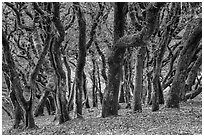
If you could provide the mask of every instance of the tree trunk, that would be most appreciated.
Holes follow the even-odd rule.
[[[198,71],[202,63],[202,55],[200,52],[200,54],[196,61],[191,69],[191,70],[188,75],[186,82],[185,90],[188,91],[190,91],[191,90],[196,78],[197,74]]]
[[[145,52],[146,48],[145,47],[141,47],[138,49],[136,62],[135,67],[136,65],[135,70],[135,86],[133,96],[133,112],[142,112],[142,104],[141,99],[143,92],[143,71],[145,56]]]
[[[168,20],[172,20],[174,22],[171,24],[167,25],[162,36],[160,40],[160,44],[158,48],[160,49],[158,55],[156,55],[156,60],[155,60],[156,65],[154,67],[153,82],[153,86],[152,103],[152,111],[156,111],[159,110],[159,104],[164,104],[163,89],[162,91],[161,85],[160,78],[162,67],[162,61],[166,50],[167,44],[168,46],[170,42],[172,37],[173,33],[177,27],[177,26],[179,22],[179,17],[181,9],[180,8],[180,4],[176,3],[172,3],[170,6],[170,11],[166,16],[165,18]],[[167,22],[163,22],[162,26],[163,25],[168,23]]]
[[[79,47],[78,55],[76,71],[75,75],[76,83],[76,113],[78,118],[82,118],[82,91],[83,87],[82,86],[83,72],[86,60],[86,23],[83,12],[81,11],[80,4],[78,2],[74,2],[73,5],[77,12],[78,21],[79,29],[79,36],[78,49]]]
[[[159,104],[164,104],[164,99],[163,90],[161,84],[161,83],[162,82],[158,81],[159,93]]]
[[[158,13],[160,9],[165,3],[160,3],[150,4],[146,12],[147,13],[146,20],[146,25],[142,30],[142,31],[137,34],[131,35],[123,36],[124,32],[125,21],[125,17],[127,12],[127,3],[115,3],[114,10],[114,43],[112,51],[108,59],[109,70],[108,71],[108,79],[106,88],[104,94],[102,109],[102,117],[107,117],[113,115],[118,115],[118,94],[120,81],[121,65],[126,48],[131,47],[138,47],[146,45],[146,41],[147,42],[157,26],[157,21],[153,20],[158,17]]]
[[[118,115],[118,95],[120,82],[121,76],[120,77],[121,68],[121,64],[123,57],[124,52],[125,54],[125,48],[119,49],[116,47],[115,46],[112,50],[112,53],[108,59],[109,70],[108,73],[108,79],[106,87],[104,94],[103,100],[102,111],[102,117],[105,117],[113,115]],[[125,23],[126,19],[125,18],[127,10],[127,3],[115,3],[114,8],[114,45],[118,39],[124,35]]]
[[[92,97],[93,107],[97,107],[97,95],[96,80],[96,71],[95,73],[96,69],[96,63],[94,57],[93,56],[95,55],[92,55],[92,63],[93,65],[92,74],[91,78],[92,76],[92,84],[93,82],[92,87]]]
[[[102,63],[102,67],[101,74],[103,78],[105,81],[105,83],[107,83],[107,79],[106,70],[106,61],[105,56],[101,50],[100,49],[97,42],[95,40],[95,43],[97,51],[101,57]]]
[[[147,104],[150,105],[152,104],[151,100],[152,88],[151,76],[151,72],[148,72],[147,75],[147,80],[148,86],[147,84],[148,88],[147,86],[148,91],[147,96]]]
[[[202,87],[197,88],[196,90],[192,91],[191,92],[186,94],[185,97],[186,100],[195,98],[195,97],[201,93],[202,91]]]
[[[65,73],[62,67],[62,65],[61,54],[62,54],[60,49],[64,40],[65,32],[63,25],[61,22],[60,17],[60,12],[59,7],[60,9],[60,3],[56,2],[57,3],[53,3],[54,8],[52,9],[54,10],[53,13],[54,14],[53,21],[57,30],[59,34],[58,38],[55,38],[54,41],[54,47],[52,52],[53,66],[55,70],[56,76],[57,74],[56,92],[57,113],[59,125],[60,124],[61,124],[69,120],[71,120],[70,119],[66,104],[67,104],[66,95],[67,88],[66,77]]]
[[[125,103],[124,89],[124,84],[122,83],[121,82],[120,89],[119,102],[120,103]]]
[[[171,88],[169,92],[169,95],[166,103],[166,107],[169,108],[179,108],[179,107],[180,94],[184,91],[185,91],[186,68],[190,65],[190,61],[192,57],[193,54],[199,45],[200,41],[202,37],[202,19],[197,19],[195,23],[196,25],[196,27],[191,34],[187,41],[183,44],[183,48],[179,56],[178,62],[177,64],[176,73],[173,80]]]
[[[49,106],[50,106],[50,114],[48,115],[54,115],[56,110],[55,106],[56,108],[55,104],[54,99],[51,95],[48,95],[47,102]],[[49,102],[50,103],[48,103],[48,102]],[[47,108],[48,110],[48,107]]]
[[[8,42],[4,33],[3,31],[2,37],[2,41],[4,54],[8,65],[9,66],[11,82],[12,83],[12,87],[14,91],[16,99],[16,103],[17,101],[22,109],[23,109],[25,118],[25,128],[33,128],[38,127],[35,124],[34,119],[32,113],[30,113],[32,110],[32,92],[31,95],[30,100],[27,102],[25,99],[23,95],[23,91],[21,85],[20,80],[17,73],[15,68],[16,68],[13,57],[12,58],[11,51],[9,46],[9,42]],[[15,123],[17,123],[17,124],[13,126],[19,126],[19,119],[21,119],[17,116],[16,118],[15,116]],[[18,111],[18,107],[14,107],[17,108]],[[27,115],[30,114],[29,116]]]
[[[98,92],[100,99],[101,107],[102,105],[103,95],[101,89],[101,81],[99,67],[98,62],[97,64],[96,62],[97,72],[98,86]]]
[[[47,90],[46,89],[43,95],[42,95],[36,108],[34,114],[35,117],[37,117],[44,114],[42,113],[45,111],[43,111],[46,104],[47,98],[49,94],[49,91]]]
[[[85,100],[85,104],[86,108],[90,108],[88,95],[87,94],[87,89],[86,76],[84,72],[83,73],[83,88]]]
[[[14,129],[19,128],[21,121],[21,119],[24,123],[23,111],[15,96],[15,91],[13,91],[14,89],[10,92],[10,96],[14,112],[14,122],[13,127]]]

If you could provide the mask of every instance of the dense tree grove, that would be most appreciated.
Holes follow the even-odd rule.
[[[180,108],[179,104],[195,97],[202,92],[202,77],[201,73],[202,61],[202,3],[196,2],[83,2],[61,2],[4,2],[2,5],[2,71],[3,89],[2,108],[10,117],[14,119],[13,128],[21,128],[30,129],[38,127],[34,118],[45,114],[44,107],[50,115],[54,115],[56,123],[61,124],[74,118],[83,118],[84,109],[92,107],[96,107],[101,110],[101,117],[117,116],[120,108],[120,103],[126,103],[126,108],[132,109],[132,113],[142,112],[143,105],[151,105],[152,111],[158,111],[163,104],[166,108]]]

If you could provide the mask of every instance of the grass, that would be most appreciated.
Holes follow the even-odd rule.
[[[24,131],[14,130],[8,130],[12,125],[12,120],[7,119],[3,118],[2,128],[4,135],[9,134],[22,134],[51,135],[60,135],[65,134],[82,135],[86,134],[91,135],[110,135],[114,134],[121,135],[153,135],[157,134],[162,135],[202,135],[202,97],[198,97],[197,99],[187,101],[186,103],[180,103],[180,109],[168,109],[161,106],[159,111],[155,112],[151,112],[151,106],[143,106],[143,110],[141,113],[137,113],[133,114],[130,109],[125,109],[125,104],[122,104],[122,109],[119,110],[119,116],[115,117],[102,118],[100,117],[101,109],[94,108],[88,109],[84,109],[84,119],[73,119],[61,125],[57,125],[51,121],[55,118],[52,116],[43,116],[36,118],[36,123],[39,127],[39,129],[29,130]]]

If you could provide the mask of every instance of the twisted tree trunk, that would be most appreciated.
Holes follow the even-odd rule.
[[[121,63],[123,60],[123,56],[127,47],[137,47],[144,46],[148,43],[146,43],[149,39],[157,26],[157,22],[155,19],[157,18],[160,8],[166,3],[157,3],[153,4],[151,3],[147,10],[146,21],[147,22],[146,27],[145,27],[137,34],[123,36],[124,32],[125,16],[127,12],[127,3],[115,3],[114,8],[114,45],[111,53],[108,59],[109,70],[108,71],[108,79],[104,95],[102,109],[102,117],[107,117],[113,115],[118,115],[118,96],[120,81]]]
[[[56,28],[59,34],[59,38],[55,38],[53,50],[51,54],[52,54],[53,64],[54,69],[57,76],[56,96],[57,110],[57,116],[59,124],[61,124],[69,120],[70,120],[68,109],[66,105],[67,104],[66,95],[67,89],[66,76],[64,71],[62,67],[61,53],[60,48],[62,45],[63,40],[64,42],[65,31],[60,19],[60,12],[59,7],[60,9],[60,3],[56,2],[57,3],[53,3],[54,9],[54,14],[53,21]]]
[[[76,84],[76,101],[75,99],[76,107],[76,113],[78,118],[82,118],[82,100],[83,82],[83,72],[86,60],[86,23],[83,12],[81,11],[80,4],[78,2],[74,2],[73,5],[77,12],[78,21],[79,29],[79,36],[78,49],[79,47],[78,56],[76,70],[75,76]]]

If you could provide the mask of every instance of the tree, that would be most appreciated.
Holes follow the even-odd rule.
[[[129,47],[137,47],[144,46],[148,43],[146,43],[149,39],[154,31],[157,25],[155,19],[157,18],[160,8],[166,3],[157,3],[153,4],[151,3],[147,9],[146,18],[147,25],[137,34],[130,35],[124,36],[119,39],[114,43],[113,48],[111,54],[108,59],[109,70],[108,71],[108,81],[104,95],[103,101],[102,112],[102,117],[105,117],[113,115],[118,115],[118,106],[117,108],[118,102],[118,93],[120,81],[121,61],[123,60],[123,56],[125,52],[125,49]],[[126,13],[122,10],[126,9],[122,7],[124,6],[122,3],[120,11]],[[117,14],[117,2],[115,5],[115,14]],[[122,17],[121,14],[120,17]]]
[[[165,26],[166,30],[164,28],[164,32],[161,38],[159,48],[158,54],[156,56],[155,64],[153,72],[153,85],[152,102],[152,111],[157,111],[159,108],[159,104],[164,104],[163,90],[162,89],[160,81],[161,72],[162,64],[162,60],[166,50],[167,44],[168,46],[172,38],[172,36],[175,30],[176,29],[179,22],[179,16],[181,11],[179,3],[172,3],[168,6],[171,8],[167,11],[170,11],[170,13],[166,13],[168,14],[164,17],[164,23],[163,21],[162,25],[164,24],[168,24]],[[167,21],[171,21],[173,22],[169,22]]]
[[[121,69],[120,65],[122,57],[125,51],[125,47],[124,49],[118,49],[117,46],[114,46],[112,50],[113,54],[108,58],[108,62],[109,68],[107,85],[106,90],[104,94],[102,109],[102,117],[106,117],[110,115],[118,115],[118,95],[120,80],[120,75]],[[114,6],[114,44],[116,43],[118,39],[124,35],[125,23],[125,18],[127,11],[127,3],[115,3]]]
[[[79,28],[79,41],[78,45],[79,49],[78,60],[76,70],[75,76],[76,82],[76,113],[78,118],[81,118],[82,116],[82,93],[83,89],[82,85],[83,79],[82,81],[83,75],[83,70],[85,65],[86,59],[86,23],[83,12],[82,11],[79,3],[74,3],[75,10],[77,11],[77,15]]]
[[[36,127],[32,113],[32,93],[31,91],[31,96],[28,102],[24,97],[22,93],[23,90],[21,84],[20,85],[20,80],[17,73],[15,69],[16,68],[14,62],[13,57],[12,57],[9,45],[9,43],[6,38],[5,34],[3,31],[2,37],[2,41],[3,49],[6,60],[9,67],[9,70],[11,74],[11,79],[12,85],[15,95],[17,103],[19,103],[20,107],[22,108],[24,112],[24,116],[25,128],[34,128]],[[19,115],[16,115],[15,120],[19,119]],[[19,125],[15,125],[14,129],[15,128],[19,127]],[[15,122],[15,124],[19,124],[19,122]]]
[[[195,20],[194,20],[191,25],[194,25],[195,27],[193,31],[189,36],[187,40],[184,42],[182,51],[181,52],[178,59],[178,62],[175,75],[173,80],[171,88],[169,92],[168,98],[166,102],[166,107],[169,108],[179,108],[179,104],[180,96],[179,96],[182,91],[185,91],[185,82],[186,74],[187,76],[186,70],[189,65],[194,52],[195,52],[199,44],[202,37],[202,24],[201,26],[202,20],[203,19],[199,18]],[[187,30],[185,31],[189,31],[191,30]]]
[[[53,48],[51,53],[53,57],[53,64],[57,78],[56,90],[57,112],[57,117],[59,121],[59,124],[61,124],[69,120],[70,120],[69,114],[68,110],[66,106],[67,102],[66,97],[67,86],[66,81],[66,76],[64,71],[62,67],[62,62],[61,57],[62,53],[60,50],[63,40],[64,42],[65,32],[64,27],[60,19],[60,3],[57,2],[53,4],[54,13],[53,22],[59,34],[60,35],[53,40],[55,40],[52,46],[54,46],[51,48]]]
[[[142,110],[141,99],[143,92],[143,72],[144,64],[145,54],[146,48],[144,47],[140,47],[137,52],[137,55],[135,67],[135,85],[133,95],[133,112],[141,112]]]

